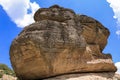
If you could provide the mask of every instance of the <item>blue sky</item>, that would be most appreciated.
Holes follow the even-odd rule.
[[[120,0],[66,0],[68,1],[62,0],[6,0],[0,0],[0,63],[4,63],[8,65],[9,66],[11,66],[9,58],[9,53],[10,45],[13,40],[21,31],[25,26],[30,24],[34,22],[33,18],[34,13],[38,8],[42,8],[44,7],[46,8],[52,5],[57,4],[63,7],[69,8],[74,10],[77,14],[84,14],[92,17],[96,19],[102,23],[103,25],[109,29],[111,34],[110,34],[107,45],[103,52],[104,53],[111,53],[114,62],[120,69],[120,8],[119,3],[120,5]]]

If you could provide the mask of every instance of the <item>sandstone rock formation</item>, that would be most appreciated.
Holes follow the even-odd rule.
[[[85,15],[79,15],[75,14],[75,12],[69,9],[68,9],[55,5],[49,8],[41,8],[35,13],[34,18],[36,22],[30,25],[25,27],[23,31],[14,40],[11,45],[10,52],[10,57],[13,68],[14,69],[16,74],[20,79],[21,80],[29,80],[40,79],[58,75],[74,73],[91,72],[114,72],[116,71],[116,67],[114,65],[110,54],[103,54],[102,52],[107,43],[107,39],[109,35],[109,30],[102,25],[101,23],[94,19]]]

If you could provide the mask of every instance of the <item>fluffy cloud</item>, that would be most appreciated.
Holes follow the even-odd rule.
[[[117,30],[116,33],[118,35],[120,35],[120,30]]]
[[[113,18],[117,19],[117,26],[118,30],[116,32],[117,35],[120,35],[120,0],[107,0],[108,3],[110,3],[110,6],[113,10],[114,14]]]
[[[30,0],[0,0],[0,4],[6,12],[11,19],[12,21],[16,23],[18,27],[24,27],[29,24],[33,22],[34,22],[33,17],[34,14],[36,10],[40,8],[38,4],[35,2],[31,3],[33,2],[30,2]]]
[[[120,75],[120,62],[116,62],[118,63],[115,63],[115,65],[117,68],[118,69],[116,73],[119,73]]]

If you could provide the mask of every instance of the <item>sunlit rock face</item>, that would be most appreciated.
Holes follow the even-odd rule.
[[[116,68],[113,63],[110,54],[103,54],[102,52],[107,43],[107,39],[109,35],[109,30],[102,25],[101,23],[94,19],[85,15],[78,15],[73,11],[72,10],[61,7],[55,5],[48,8],[41,8],[35,13],[34,18],[36,22],[25,27],[21,33],[14,40],[11,45],[10,50],[10,57],[13,68],[14,69],[16,74],[19,78],[21,80],[30,80],[47,78],[48,77],[71,73],[93,72],[115,72]]]

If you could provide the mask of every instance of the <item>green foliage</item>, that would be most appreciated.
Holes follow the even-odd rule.
[[[0,78],[2,78],[3,73],[2,75],[0,72]]]
[[[1,78],[3,74],[5,74],[15,76],[15,75],[14,71],[10,69],[7,65],[3,64],[0,64],[0,70],[2,70],[2,72],[0,72],[0,76]]]

